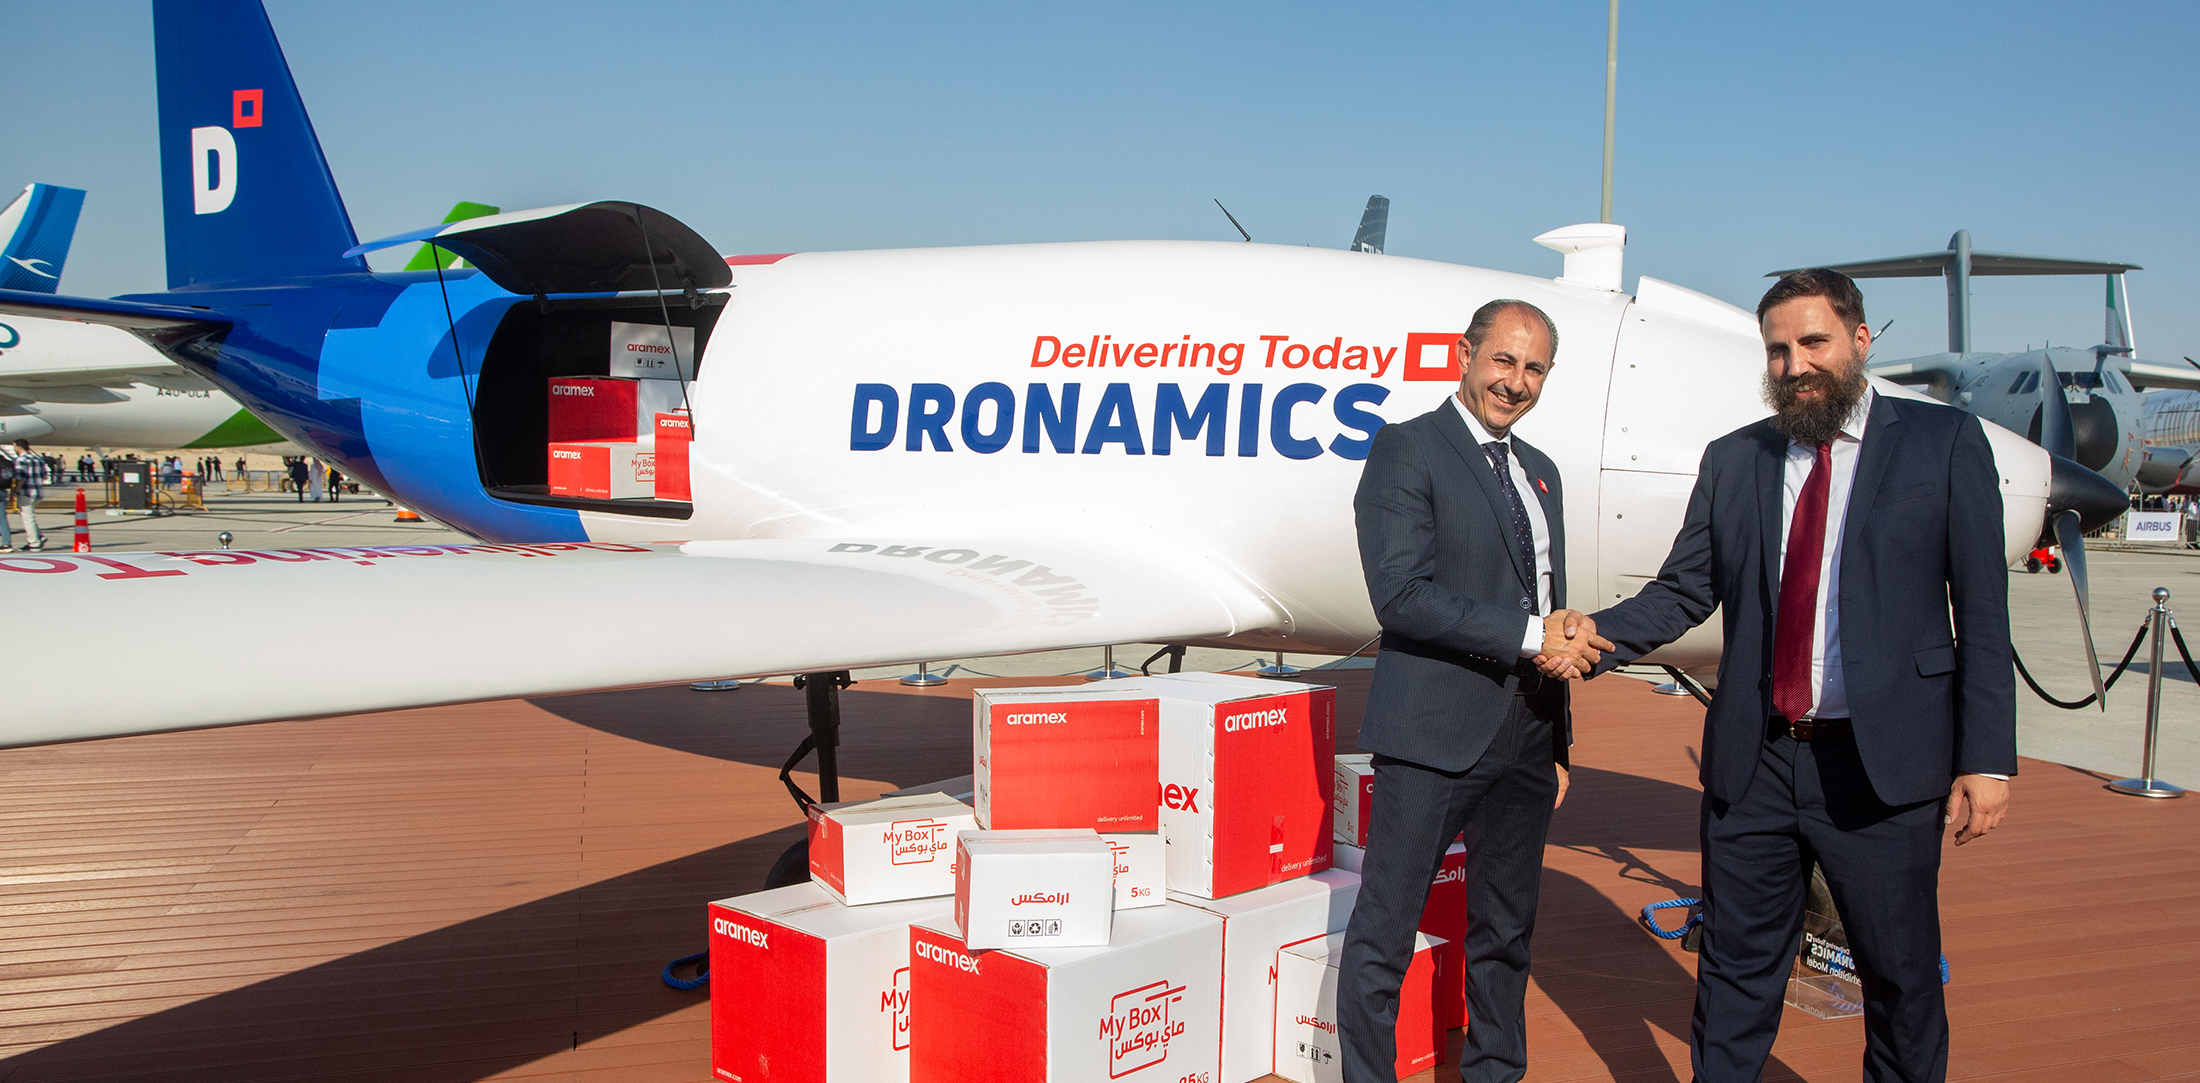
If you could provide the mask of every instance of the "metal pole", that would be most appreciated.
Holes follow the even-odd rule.
[[[1609,223],[1613,222],[1612,207],[1613,169],[1616,106],[1616,90],[1619,0],[1610,0],[1608,19],[1607,69],[1603,147],[1600,222]]]
[[[905,686],[920,687],[933,687],[945,684],[946,680],[945,676],[929,674],[928,662],[920,662],[916,673],[903,676],[898,679],[898,683]]]
[[[1087,681],[1100,681],[1126,678],[1131,675],[1125,671],[1117,669],[1113,661],[1113,645],[1103,647],[1103,664],[1100,669],[1088,672],[1084,676]]]
[[[2147,702],[2147,716],[2140,777],[2109,783],[2110,790],[2130,795],[2155,798],[2171,798],[2183,796],[2183,788],[2154,779],[2154,763],[2160,715],[2161,678],[2169,615],[2167,603],[2171,591],[2158,587],[2152,593],[2155,603],[2150,613],[2150,665]]]

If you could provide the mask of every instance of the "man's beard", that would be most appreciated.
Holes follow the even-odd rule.
[[[1817,371],[1790,377],[1775,376],[1768,368],[1763,383],[1764,400],[1775,412],[1771,421],[1774,428],[1791,440],[1809,446],[1830,443],[1839,433],[1858,403],[1863,399],[1867,386],[1862,357],[1852,349],[1851,363],[1846,372]],[[1820,392],[1809,400],[1799,399],[1798,392],[1807,389]]]

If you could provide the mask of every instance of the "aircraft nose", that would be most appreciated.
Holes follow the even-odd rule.
[[[2090,531],[2107,524],[2129,509],[2128,496],[2122,489],[2096,471],[2063,456],[2051,456],[2052,466],[2051,483],[2047,509],[2049,518],[2065,510],[2077,510],[2083,530]]]

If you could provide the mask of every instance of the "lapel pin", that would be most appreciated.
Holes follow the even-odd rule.
[[[1547,494],[1550,492],[1546,482],[1542,479],[1538,478],[1536,481],[1537,486],[1543,493]]]

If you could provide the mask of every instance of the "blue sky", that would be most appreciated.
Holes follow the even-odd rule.
[[[1344,247],[1371,192],[1392,198],[1391,253],[1552,275],[1560,258],[1528,242],[1536,232],[1597,217],[1605,6],[1598,0],[1521,4],[1184,4],[528,3],[270,0],[268,7],[362,238],[430,224],[462,197],[512,209],[598,198],[638,199],[682,218],[726,252],[1133,238],[1234,239],[1210,199],[1220,197],[1260,241]],[[1751,307],[1773,268],[1939,249],[1963,226],[1981,249],[2138,262],[2129,287],[2143,356],[2200,355],[2200,227],[2192,211],[2197,95],[2189,68],[2200,4],[1879,3],[1820,5],[1623,0],[1616,218],[1629,227],[1628,276],[1646,272]],[[7,61],[0,65],[0,187],[45,180],[90,189],[64,291],[100,295],[162,287],[149,5],[140,2],[0,3]],[[2097,342],[2101,331],[2098,278],[1977,280],[1974,341],[1983,349]],[[1936,351],[1946,342],[1942,285],[1921,279],[1865,284],[1873,323],[1894,319],[1880,357]]]

